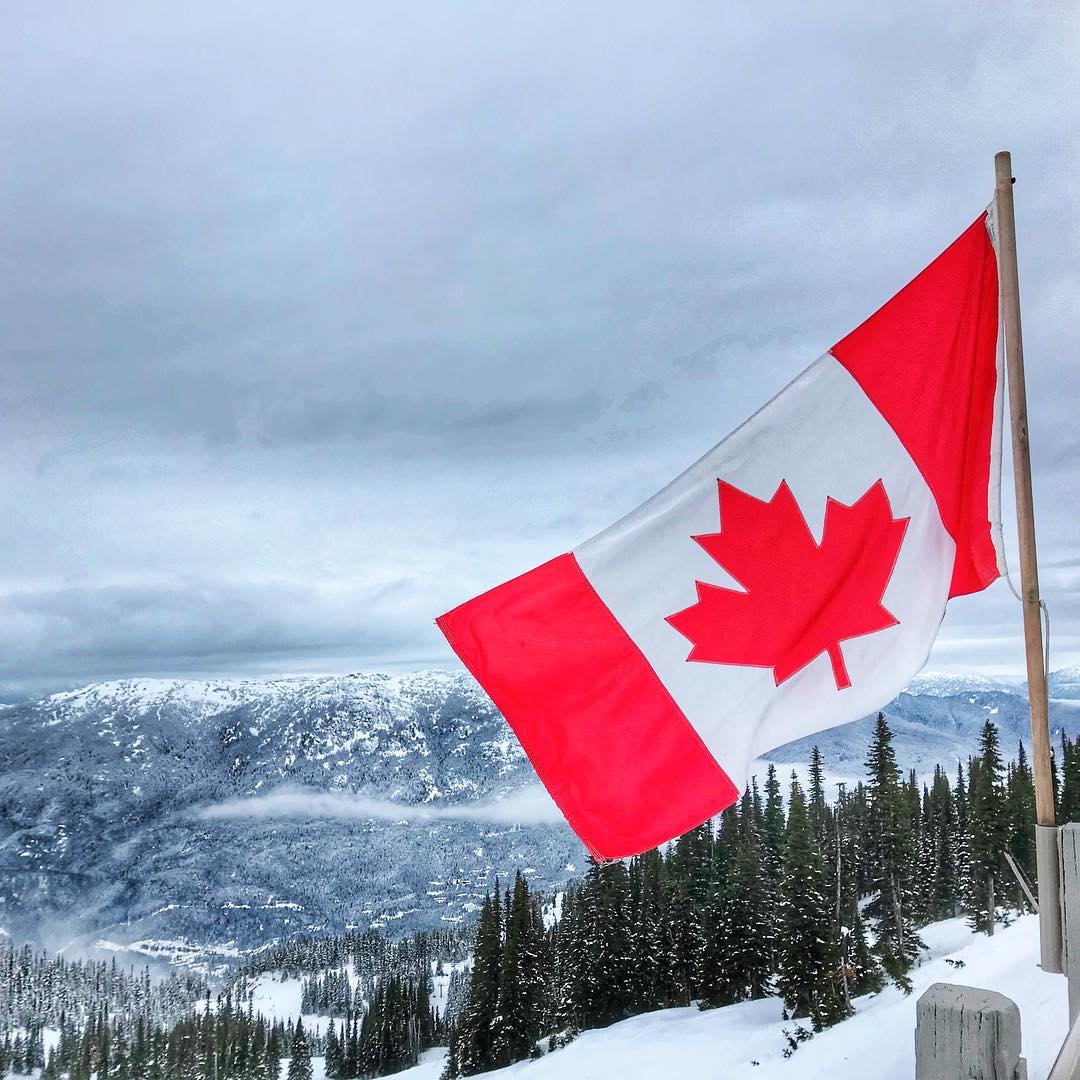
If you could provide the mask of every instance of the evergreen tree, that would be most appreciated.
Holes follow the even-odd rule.
[[[832,905],[826,891],[827,869],[816,839],[801,786],[793,772],[789,799],[784,868],[785,889],[781,906],[778,939],[779,966],[777,987],[790,1016],[809,1019],[816,1031],[841,1021],[847,1013],[842,987],[842,975],[839,951],[832,933]]]
[[[538,913],[530,897],[524,877],[519,871],[515,877],[512,896],[506,912],[506,922],[499,983],[498,1020],[493,1059],[497,1065],[506,1065],[528,1058],[540,1036],[540,1022],[543,1015],[542,924],[538,925]]]
[[[923,832],[923,857],[920,861],[920,875],[926,899],[924,917],[929,920],[953,917],[957,912],[961,899],[960,854],[961,840],[955,800],[947,776],[939,765],[935,769],[933,781],[926,798],[926,808]]]
[[[1062,822],[1080,821],[1080,737],[1076,740],[1070,741],[1063,732],[1061,742],[1061,760],[1058,764],[1060,779],[1060,792],[1058,814],[1058,820]]]
[[[824,764],[819,748],[816,744],[812,749],[809,773],[809,783],[807,795],[808,815],[817,845],[822,852],[827,852],[832,840],[831,814],[827,801],[824,785]]]
[[[970,919],[974,929],[992,934],[996,917],[995,910],[1003,896],[1004,873],[1008,873],[1004,858],[1010,831],[997,729],[991,721],[986,721],[980,736],[980,755],[971,764],[968,796],[969,808],[969,878],[967,904]]]
[[[290,1054],[290,1060],[287,1075],[289,1080],[312,1080],[313,1073],[310,1046],[301,1020],[297,1020],[291,1043]]]
[[[967,894],[970,880],[970,837],[969,804],[967,789],[962,762],[958,762],[956,783],[952,793],[956,812],[957,861],[956,867],[961,900]]]
[[[763,820],[756,811],[752,791],[748,790],[743,796],[738,814],[727,817],[720,837],[728,849],[724,877],[715,897],[703,972],[700,977],[703,1008],[763,997],[768,994],[772,975],[776,932],[774,896],[765,867],[762,830]]]
[[[581,1029],[607,1026],[630,1015],[633,998],[632,969],[630,953],[631,935],[628,919],[629,881],[625,864],[621,861],[600,864],[592,860],[584,884],[576,899],[576,911],[579,922],[579,946],[583,954],[579,968],[580,992],[577,996],[576,1026]]]
[[[477,926],[475,948],[467,998],[459,1020],[456,1043],[457,1055],[456,1065],[460,1075],[467,1076],[488,1070],[496,1060],[496,1046],[499,1035],[499,987],[502,962],[502,919],[498,883],[495,892],[485,899]]]
[[[877,991],[881,986],[881,968],[869,945],[860,909],[861,822],[865,815],[865,802],[859,788],[851,797],[847,794],[846,785],[841,784],[833,818],[835,833],[830,860],[833,871],[832,894],[835,905],[832,932],[839,953],[841,978],[840,991],[847,1008],[852,995]]]
[[[1019,742],[1015,762],[1010,765],[1007,776],[1008,832],[1007,848],[1029,883],[1034,883],[1037,878],[1035,839],[1036,818],[1033,775],[1023,743]],[[1026,899],[1018,884],[1014,883],[1011,887],[1017,910],[1025,909]]]
[[[666,990],[669,979],[668,954],[664,933],[664,922],[662,906],[663,884],[662,876],[663,862],[659,851],[654,849],[635,859],[629,871],[633,898],[630,951],[631,955],[631,984],[635,1011],[640,1013],[662,1008],[666,1002]]]
[[[325,1074],[329,1080],[345,1080],[343,1071],[344,1059],[341,1043],[338,1037],[336,1024],[331,1022],[328,1026],[325,1044]]]
[[[704,945],[704,931],[702,915],[709,898],[711,872],[709,858],[713,846],[710,830],[707,824],[698,827],[680,837],[666,863],[669,886],[669,899],[666,910],[671,949],[670,972],[673,1004],[688,1005],[697,994],[696,976],[701,967],[700,955]]]
[[[912,910],[915,900],[915,853],[912,840],[910,805],[900,782],[891,733],[883,713],[878,713],[867,762],[869,811],[868,868],[874,892],[866,910],[877,920],[877,938],[875,951],[886,974],[907,993],[912,989],[908,974],[922,944],[916,932]]]

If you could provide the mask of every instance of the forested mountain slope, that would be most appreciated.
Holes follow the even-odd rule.
[[[163,958],[229,964],[246,950],[300,934],[384,926],[393,931],[442,926],[471,918],[496,875],[523,869],[534,888],[549,892],[584,870],[584,850],[565,826],[556,822],[514,737],[487,697],[465,673],[419,672],[234,681],[137,680],[100,684],[0,710],[0,927],[56,945],[71,941],[128,947]],[[1019,688],[966,677],[923,676],[888,709],[901,768],[924,769],[973,753],[983,721],[996,721],[1007,754],[1027,730],[1026,705]],[[870,725],[862,722],[816,736],[829,773],[860,776]],[[1080,728],[1080,672],[1055,673],[1052,719],[1072,733]],[[807,761],[811,739],[770,754],[778,762]]]

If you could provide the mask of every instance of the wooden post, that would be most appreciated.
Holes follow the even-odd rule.
[[[1021,589],[1032,743],[1032,758],[1038,831],[1054,830],[1053,846],[1044,835],[1036,846],[1039,853],[1038,878],[1041,960],[1044,971],[1061,972],[1060,867],[1050,848],[1056,848],[1055,814],[1050,762],[1047,674],[1045,668],[1037,562],[1020,310],[1011,155],[1005,150],[995,156],[997,249],[1009,396],[1020,564]]]
[[[1080,1076],[1080,1023],[1074,1020],[1072,1026],[1049,1074],[1048,1080],[1078,1080]]]
[[[1074,1023],[1080,1015],[1080,823],[1068,823],[1060,829],[1061,871],[1062,899],[1061,903],[1063,946],[1063,967],[1068,980],[1069,1013],[1070,1023]]]
[[[1027,1075],[1026,1065],[1021,1057],[1021,1027],[1019,1010],[1014,1002],[1000,993],[944,983],[935,983],[918,1000],[915,1038],[916,1054],[916,1080],[1023,1080]]]

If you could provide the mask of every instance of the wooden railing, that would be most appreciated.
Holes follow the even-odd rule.
[[[1017,1005],[1001,993],[939,982],[930,987],[917,1002],[916,1047],[916,1080],[1027,1080],[1028,1074],[1022,1051],[1021,1017]],[[1080,823],[1071,823],[1058,830],[1062,940],[1060,966],[1068,980],[1070,1030],[1047,1080],[1080,1080]]]

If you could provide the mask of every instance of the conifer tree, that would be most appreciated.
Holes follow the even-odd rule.
[[[1062,822],[1080,821],[1080,738],[1070,741],[1063,732],[1061,742],[1061,759],[1058,765],[1060,788],[1058,820]]]
[[[875,951],[886,974],[905,992],[910,992],[911,985],[908,973],[922,945],[916,932],[912,910],[915,888],[913,877],[915,858],[911,832],[910,805],[900,782],[891,733],[883,713],[878,713],[867,761],[869,814],[868,860],[873,892],[867,911],[877,920],[877,938]]]
[[[523,876],[520,871],[516,874],[510,902],[507,907],[499,984],[498,1031],[494,1046],[494,1060],[497,1065],[506,1065],[528,1058],[540,1035],[540,1022],[543,1012],[542,941],[539,937],[534,908]]]
[[[700,956],[704,940],[702,914],[708,902],[711,873],[709,858],[713,846],[708,824],[697,827],[680,837],[666,863],[667,875],[670,888],[667,909],[668,932],[671,943],[671,984],[674,1004],[688,1005],[697,994],[696,973],[701,970]]]
[[[669,978],[667,948],[664,935],[664,922],[662,906],[662,857],[656,848],[635,859],[631,869],[635,897],[631,935],[631,981],[635,1010],[645,1012],[664,1007],[666,1001],[666,989]]]
[[[1009,831],[1007,844],[1009,852],[1029,882],[1035,883],[1037,875],[1035,840],[1036,818],[1033,775],[1024,746],[1021,741],[1018,745],[1016,761],[1010,765],[1007,776],[1007,792]],[[1024,909],[1026,899],[1016,883],[1012,889],[1017,909]]]
[[[926,855],[922,862],[922,887],[926,896],[925,917],[929,919],[949,918],[956,914],[961,900],[960,855],[961,839],[955,799],[947,777],[939,765],[935,769],[933,782],[926,799],[927,807],[923,832],[923,844]]]
[[[298,1019],[293,1034],[290,1051],[290,1060],[288,1070],[288,1080],[312,1080],[313,1073],[310,1047],[302,1021]]]
[[[972,927],[978,931],[993,934],[996,916],[995,910],[1003,896],[1004,873],[1008,872],[1003,858],[1009,838],[1009,824],[1004,786],[1002,782],[1002,765],[996,726],[988,720],[980,733],[980,756],[972,762],[968,795],[969,811],[969,881],[967,905]]]
[[[729,903],[732,891],[731,877],[734,871],[740,825],[740,802],[735,802],[723,811],[712,845],[710,887],[701,918],[701,944],[696,956],[696,967],[694,978],[700,998],[699,1005],[701,1009],[715,1008],[728,1003],[731,994],[722,960],[730,954],[731,946],[729,935]]]
[[[630,949],[631,936],[627,918],[629,884],[625,864],[620,860],[600,865],[592,862],[583,891],[583,898],[591,910],[583,946],[590,957],[591,977],[591,1001],[587,1016],[583,1017],[583,1027],[602,1027],[629,1016],[633,995]]]
[[[814,745],[811,752],[807,798],[808,817],[818,846],[822,852],[827,852],[832,838],[831,817],[824,786],[824,764],[819,747]]]
[[[912,985],[907,975],[922,945],[916,930],[913,909],[915,902],[915,852],[910,824],[910,804],[900,783],[900,774],[892,744],[892,733],[883,713],[878,713],[866,763],[868,774],[867,788],[869,819],[869,868],[875,893],[867,906],[867,912],[877,919],[877,940],[875,951],[887,975],[908,994]]]
[[[336,1024],[332,1021],[328,1026],[325,1044],[325,1072],[328,1080],[344,1080],[343,1066],[344,1060],[341,1044],[338,1038]]]
[[[451,1028],[448,1042],[446,1062],[440,1080],[454,1080],[461,1075],[458,1051],[458,1037],[457,1026]]]
[[[752,789],[748,789],[741,801],[738,812],[725,815],[719,842],[727,849],[726,859],[715,859],[725,870],[718,885],[707,922],[707,945],[699,981],[701,985],[701,1008],[708,1008],[766,996],[770,989],[775,945],[775,896],[771,891],[764,860],[763,819],[755,805]]]
[[[456,1045],[457,1053],[456,1065],[460,1075],[467,1076],[488,1070],[495,1060],[495,1048],[499,1033],[499,986],[502,962],[502,919],[498,883],[493,894],[486,898],[479,917],[468,995],[459,1020]]]
[[[785,888],[779,919],[777,988],[790,1015],[799,1018],[808,1017],[816,1031],[842,1020],[847,1013],[842,989],[839,951],[832,933],[832,905],[826,891],[827,871],[809,816],[806,801],[796,776],[793,772],[789,799],[784,871]]]

